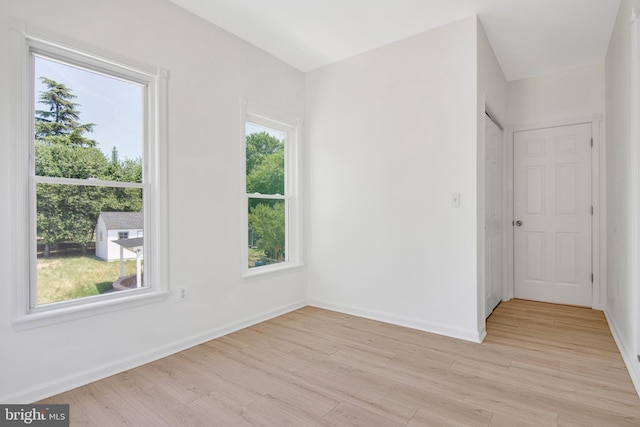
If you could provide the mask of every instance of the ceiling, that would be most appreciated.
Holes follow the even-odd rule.
[[[303,72],[308,72],[355,55],[472,15],[477,13],[508,81],[547,74],[581,66],[603,62],[621,0],[169,0],[172,2],[246,40]]]

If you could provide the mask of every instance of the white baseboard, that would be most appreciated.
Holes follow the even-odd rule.
[[[311,306],[339,312],[365,318],[384,322],[414,329],[422,331],[478,343],[482,342],[486,334],[486,330],[477,331],[457,328],[453,328],[448,326],[424,321],[417,319],[350,306],[322,301],[314,300],[310,300],[307,305]]]
[[[621,354],[637,393],[640,397],[640,363],[634,351],[629,351],[618,332],[618,329],[613,318],[605,308],[604,313],[610,328],[611,332]]]
[[[482,327],[478,334],[479,340],[474,342],[482,343],[486,337],[487,335],[486,326],[486,322]]]
[[[15,403],[20,404],[35,402],[46,398],[87,384],[154,361],[239,330],[287,313],[308,305],[304,300],[294,303],[279,307],[239,321],[234,322],[155,348],[134,356],[121,359],[101,366],[97,368],[88,370],[61,378],[57,380],[28,389],[18,391],[9,395],[0,396],[0,402],[7,404]]]

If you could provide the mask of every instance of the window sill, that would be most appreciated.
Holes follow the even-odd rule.
[[[104,314],[158,302],[165,301],[169,295],[169,291],[164,290],[162,291],[151,291],[132,295],[115,299],[103,300],[55,309],[25,314],[13,319],[13,325],[15,329],[19,331],[32,329],[84,318],[97,315]]]
[[[301,270],[304,266],[304,264],[296,263],[286,263],[272,266],[264,266],[250,269],[245,271],[243,275],[244,281],[251,281],[289,273],[294,271]]]

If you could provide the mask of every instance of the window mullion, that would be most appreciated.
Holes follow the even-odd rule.
[[[251,198],[258,199],[264,199],[281,200],[285,200],[289,198],[288,196],[284,195],[258,194],[260,193],[247,193],[247,196],[250,200]]]
[[[32,178],[34,178],[35,183],[50,184],[82,185],[85,186],[108,187],[131,188],[144,188],[144,183],[140,183],[116,181],[111,181],[96,179],[80,179],[72,178],[52,177],[36,175]]]

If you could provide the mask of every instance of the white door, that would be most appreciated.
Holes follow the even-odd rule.
[[[591,124],[582,124],[514,133],[514,260],[515,298],[585,306],[592,306],[591,222],[592,218],[591,185]]]
[[[485,247],[485,314],[487,318],[502,299],[502,182],[502,133],[498,126],[487,116],[485,116]]]

